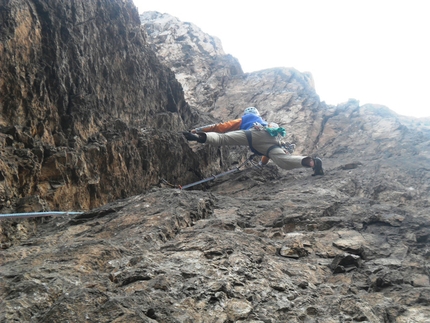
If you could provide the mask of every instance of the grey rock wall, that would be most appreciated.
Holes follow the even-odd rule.
[[[219,44],[193,26],[164,15],[151,13],[146,16],[144,29],[152,36],[148,40],[162,64],[171,67],[199,115],[185,113],[179,118],[171,118],[171,113],[162,109],[159,118],[148,120],[148,126],[131,127],[125,120],[112,121],[112,127],[102,129],[82,147],[83,155],[99,161],[100,183],[91,171],[76,173],[75,180],[96,184],[90,194],[82,193],[82,199],[103,202],[92,197],[105,191],[114,202],[90,209],[82,215],[41,219],[34,221],[10,220],[1,222],[0,322],[228,322],[391,322],[395,323],[428,322],[430,298],[429,267],[430,139],[429,122],[398,116],[386,107],[360,104],[355,98],[333,107],[319,101],[310,73],[301,73],[292,68],[278,68],[244,74],[236,66],[236,60],[215,68],[211,63],[224,55]],[[289,139],[297,144],[297,153],[317,154],[323,158],[326,176],[313,178],[309,169],[281,170],[271,163],[261,169],[249,167],[239,172],[184,191],[156,181],[162,174],[172,184],[184,184],[239,164],[246,155],[246,148],[219,149],[187,143],[174,130],[185,129],[198,124],[237,117],[249,105],[257,106],[266,118],[286,126]],[[3,151],[16,159],[0,158],[3,166],[19,162],[20,172],[6,172],[1,167],[0,188],[7,191],[10,182],[31,183],[35,173],[51,179],[53,187],[62,188],[58,166],[81,155],[52,151],[39,171],[25,144],[35,139],[19,127],[9,127],[1,133]],[[22,209],[43,209],[45,201],[22,190],[22,201],[13,207]],[[147,179],[144,192],[131,196],[133,183]],[[154,121],[171,126],[172,131],[160,132]],[[124,189],[124,199],[116,198],[117,187]],[[63,130],[56,140],[61,143],[68,136]],[[223,80],[212,76],[229,69]],[[44,146],[35,153],[46,155]],[[146,151],[151,158],[145,159],[140,151]],[[213,68],[203,74],[204,66]],[[106,159],[96,159],[102,152]]]
[[[131,1],[79,1],[65,2],[52,0],[38,1],[4,1],[0,2],[1,11],[0,20],[0,72],[0,209],[2,213],[13,212],[26,196],[38,196],[42,202],[37,208],[41,210],[85,210],[138,193],[159,182],[161,177],[194,179],[198,170],[188,173],[182,171],[182,167],[196,168],[192,153],[181,138],[180,132],[196,121],[196,115],[184,100],[182,87],[175,79],[174,74],[162,65],[147,45],[141,28],[137,10]],[[188,155],[182,166],[175,162]]]

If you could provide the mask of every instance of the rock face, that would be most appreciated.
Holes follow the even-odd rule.
[[[243,75],[243,71],[237,59],[224,53],[220,40],[202,32],[198,27],[191,23],[183,23],[173,16],[156,12],[147,12],[139,16],[144,27],[151,47],[168,67],[174,72],[178,81],[182,84],[187,102],[194,106],[198,106],[201,113],[212,108],[219,95],[227,89],[226,83],[234,76]]]
[[[157,13],[147,13],[140,17],[149,36],[141,36],[144,55],[135,60],[139,66],[149,54],[155,65],[143,65],[155,72],[143,82],[153,96],[167,96],[163,104],[152,101],[154,117],[140,123],[125,112],[122,118],[112,119],[116,132],[101,126],[94,143],[89,139],[78,148],[64,147],[65,153],[93,154],[86,161],[97,160],[104,149],[121,153],[96,164],[104,180],[87,193],[81,191],[82,199],[103,202],[94,198],[97,192],[110,192],[113,202],[90,210],[78,216],[66,216],[33,221],[11,220],[1,222],[0,322],[273,322],[430,322],[430,292],[429,273],[430,133],[428,120],[416,120],[398,116],[383,106],[363,105],[353,99],[336,106],[326,106],[315,92],[311,75],[287,67],[243,74],[235,58],[226,58],[218,41],[201,33],[197,27]],[[175,131],[199,124],[240,116],[244,107],[255,105],[267,119],[278,122],[287,128],[289,140],[296,143],[298,153],[319,155],[324,161],[325,177],[313,177],[307,168],[283,171],[270,163],[262,169],[249,167],[240,172],[185,190],[157,184],[160,175],[176,185],[243,162],[245,149],[218,149],[187,143]],[[3,132],[2,165],[20,165],[28,152],[38,146],[17,148],[18,143],[42,141],[34,135],[24,126],[11,127],[12,118],[2,104]],[[191,109],[185,102],[177,112],[168,111],[168,91],[158,86],[160,75],[171,75],[161,64],[172,68],[185,90],[185,96],[192,104]],[[144,142],[149,149],[152,162],[127,168],[120,148],[136,149]],[[40,173],[29,166],[26,174],[3,167],[0,179],[3,191],[9,190],[13,181],[25,183]],[[20,202],[14,207],[41,208],[51,200],[21,189]],[[66,6],[50,0],[48,8],[58,8],[39,17],[41,25],[58,19]],[[106,2],[99,8],[128,8],[126,12],[135,12],[129,3]],[[42,162],[46,178],[55,173],[59,163]],[[117,9],[103,13],[115,21],[111,26],[121,26]],[[132,183],[148,181],[140,186],[150,188],[141,194],[133,194]],[[77,115],[71,121],[89,119],[86,109],[77,107]],[[171,131],[159,132],[157,119],[171,126]],[[58,205],[65,207],[76,197],[65,195]],[[124,199],[116,199],[116,187],[123,187]],[[20,2],[22,8],[36,8],[36,4]],[[76,173],[76,182],[83,181],[85,173]],[[71,141],[58,118],[62,135]],[[192,108],[200,109],[201,117],[194,116]],[[130,21],[137,21],[132,13],[125,21]],[[48,98],[57,97],[51,87]],[[80,5],[96,6],[91,0]],[[48,83],[49,75],[41,73]],[[86,138],[81,131],[78,139]],[[155,50],[159,63],[150,48]]]
[[[301,73],[293,68],[276,68],[250,73],[243,73],[236,60],[223,52],[221,45],[217,39],[206,34],[193,24],[183,23],[168,14],[161,14],[157,12],[148,12],[141,15],[141,20],[148,35],[148,41],[161,61],[175,72],[177,78],[184,88],[185,97],[196,106],[203,116],[199,121],[204,122],[224,121],[240,117],[246,107],[255,106],[266,120],[273,121],[287,128],[291,134],[288,140],[296,142],[301,151],[315,151],[315,144],[312,139],[320,132],[324,121],[323,112],[329,109],[325,104],[320,102],[319,97],[315,91],[313,79],[311,73]],[[209,113],[212,118],[204,119],[205,113]]]
[[[179,132],[197,119],[184,100],[182,89],[171,71],[162,66],[147,45],[141,29],[137,11],[131,1],[75,1],[68,3],[53,0],[39,1],[16,1],[1,1],[0,62],[0,147],[1,151],[0,176],[1,209],[5,213],[16,209],[20,199],[30,195],[38,195],[43,203],[37,209],[59,209],[70,210],[89,209],[117,199],[136,194],[159,182],[161,173],[184,179],[183,165],[162,163],[166,160],[179,160],[187,154],[186,167],[193,167],[191,152],[179,139]]]

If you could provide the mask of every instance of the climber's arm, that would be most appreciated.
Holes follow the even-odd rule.
[[[223,133],[231,131],[240,130],[240,126],[242,121],[242,119],[234,119],[236,120],[232,120],[222,123],[214,124],[200,127],[192,130],[193,133],[198,132],[214,132]]]

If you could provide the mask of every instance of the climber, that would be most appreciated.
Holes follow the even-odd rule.
[[[205,126],[194,129],[189,132],[182,133],[188,141],[196,141],[200,143],[205,143],[216,146],[242,145],[249,146],[252,151],[257,154],[263,156],[262,164],[266,164],[270,158],[277,165],[281,168],[288,170],[301,167],[313,168],[314,172],[312,176],[319,175],[324,175],[321,159],[307,156],[294,156],[285,152],[278,140],[278,136],[285,136],[285,129],[280,127],[276,124],[270,124],[262,119],[258,111],[255,107],[248,107],[241,118],[222,123]]]
[[[207,125],[191,130],[192,133],[203,132],[211,132],[224,133],[233,131],[238,130],[248,130],[255,126],[253,124],[258,124],[262,126],[269,126],[268,122],[264,121],[261,117],[259,111],[254,107],[249,107],[244,110],[243,116],[241,118],[228,121],[223,123]],[[263,155],[259,165],[261,166],[265,165],[269,162],[269,158]],[[271,124],[270,127],[278,127],[278,124]]]

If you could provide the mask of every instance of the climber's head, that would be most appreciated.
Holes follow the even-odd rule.
[[[249,107],[244,110],[244,115],[249,114],[254,114],[258,116],[260,116],[260,114],[258,110],[254,107]]]

